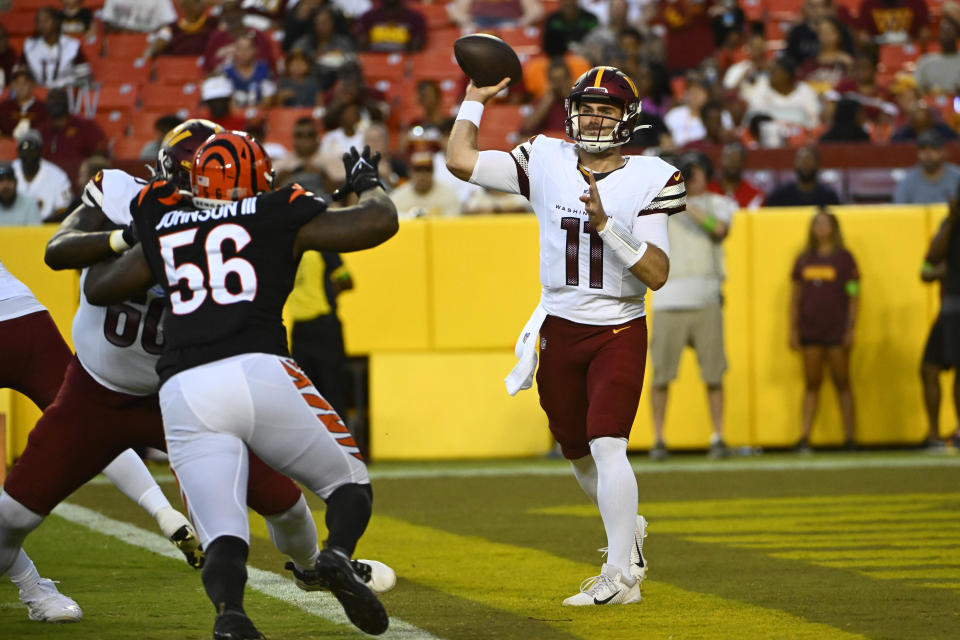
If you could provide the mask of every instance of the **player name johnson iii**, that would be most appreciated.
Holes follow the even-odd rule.
[[[211,220],[216,220],[234,218],[241,216],[251,215],[257,213],[257,199],[252,197],[243,200],[209,209],[189,210],[175,210],[167,212],[163,215],[155,228],[159,231],[164,229],[182,225],[202,223]]]

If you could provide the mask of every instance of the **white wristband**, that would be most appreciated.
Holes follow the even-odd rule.
[[[456,120],[467,120],[469,121],[479,128],[480,122],[484,108],[484,104],[477,101],[465,101],[461,104]]]
[[[118,229],[113,231],[112,231],[109,237],[109,244],[112,250],[117,254],[121,254],[131,248],[123,238],[123,229]]]
[[[618,222],[609,216],[602,230],[598,232],[605,245],[612,250],[615,256],[629,268],[636,264],[645,253],[648,247],[648,243],[637,239],[625,228]]]

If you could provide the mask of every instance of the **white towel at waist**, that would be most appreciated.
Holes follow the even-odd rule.
[[[547,314],[540,301],[525,325],[516,343],[515,353],[519,361],[505,378],[506,388],[511,397],[521,390],[528,389],[532,386],[533,379],[537,364],[537,337]]]

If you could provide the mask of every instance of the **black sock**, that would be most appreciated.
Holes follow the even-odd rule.
[[[327,545],[337,547],[344,551],[348,556],[352,557],[357,543],[365,530],[371,516],[372,508],[372,487],[368,484],[348,484],[340,487],[331,494],[326,501],[327,508],[325,521],[328,531]]]
[[[244,540],[233,536],[221,536],[212,541],[205,551],[206,558],[202,574],[202,580],[208,596],[218,613],[230,610],[243,612],[243,593],[247,578],[246,561],[248,556],[249,546]]]

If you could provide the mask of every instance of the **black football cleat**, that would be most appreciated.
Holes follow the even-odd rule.
[[[314,570],[318,577],[341,603],[347,616],[356,627],[368,634],[377,635],[384,633],[389,625],[389,618],[383,606],[359,574],[348,556],[341,551],[329,547],[321,551]]]
[[[244,612],[232,610],[223,612],[217,616],[214,627],[213,636],[214,640],[265,640],[265,637],[259,632]]]

